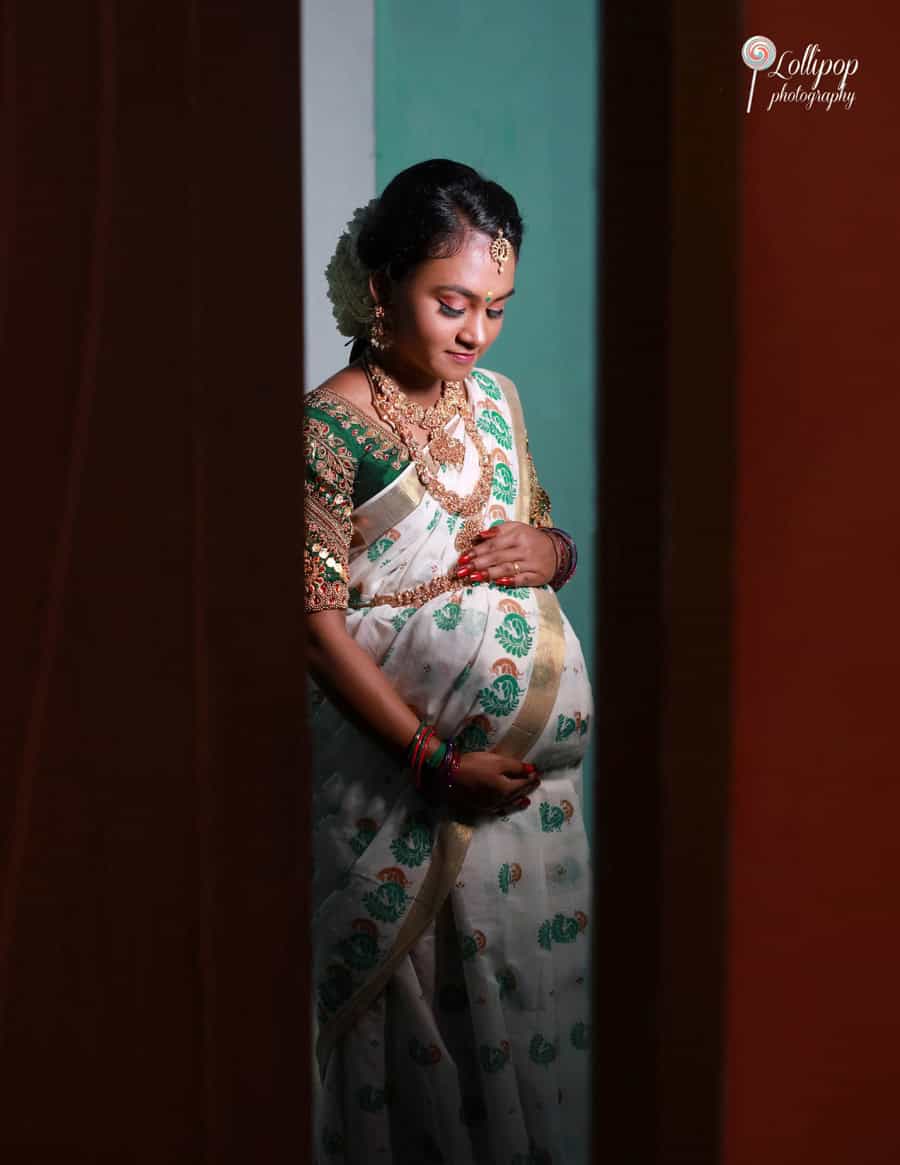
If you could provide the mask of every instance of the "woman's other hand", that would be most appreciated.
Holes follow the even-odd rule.
[[[469,552],[460,557],[456,575],[466,582],[492,581],[502,585],[531,587],[544,585],[552,579],[558,566],[553,536],[540,528],[516,521],[505,521],[480,532],[479,541]]]
[[[462,755],[457,773],[446,799],[450,807],[473,811],[503,814],[520,807],[519,803],[538,787],[541,778],[534,766],[488,751],[474,751]]]

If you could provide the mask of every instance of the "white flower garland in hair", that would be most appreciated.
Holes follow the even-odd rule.
[[[379,203],[379,198],[373,198],[364,206],[357,209],[338,240],[335,251],[325,270],[328,287],[328,297],[331,301],[338,330],[342,335],[354,338],[364,335],[374,315],[374,303],[368,284],[369,272],[359,258],[356,246],[358,237],[367,220]]]

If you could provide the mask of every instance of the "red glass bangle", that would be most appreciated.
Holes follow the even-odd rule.
[[[423,764],[426,754],[426,747],[431,738],[435,735],[435,730],[434,726],[429,725],[420,742],[414,761],[414,769],[415,785],[418,790],[422,785],[422,772]]]

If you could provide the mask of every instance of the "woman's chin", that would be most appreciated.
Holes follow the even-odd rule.
[[[460,379],[469,375],[471,371],[476,365],[476,360],[474,356],[470,359],[464,360],[455,358],[452,354],[447,353],[444,358],[444,362],[441,366],[440,371],[440,376],[444,379]]]

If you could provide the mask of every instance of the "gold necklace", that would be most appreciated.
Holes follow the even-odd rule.
[[[425,429],[428,434],[429,451],[440,464],[448,464],[457,469],[461,469],[465,459],[465,450],[462,442],[444,432],[443,428],[446,423],[459,413],[466,399],[464,386],[460,381],[442,382],[441,391],[437,401],[426,409],[420,404],[411,401],[395,382],[381,369],[378,370],[390,386],[385,393],[392,396],[394,404],[403,418],[411,424]]]
[[[415,402],[410,401],[400,388],[394,384],[395,396],[403,416],[413,424],[425,429],[430,433],[446,424],[459,410],[461,402],[465,399],[464,389],[460,381],[442,382],[441,393],[436,402],[427,408]]]
[[[403,407],[402,392],[393,380],[381,369],[365,358],[364,362],[373,390],[373,404],[381,419],[397,431],[415,465],[420,481],[447,511],[466,518],[455,540],[457,549],[467,549],[474,543],[481,526],[481,517],[490,494],[493,476],[492,464],[477,429],[460,382],[452,382],[446,386],[459,391],[448,394],[454,399],[455,409],[461,415],[465,430],[473,442],[478,454],[480,469],[478,482],[470,495],[463,496],[445,487],[425,461],[422,450],[410,427],[411,419]],[[431,442],[433,455],[440,461],[440,450],[435,447],[438,442],[439,435]],[[447,441],[456,443],[464,451],[462,443],[447,436]]]

